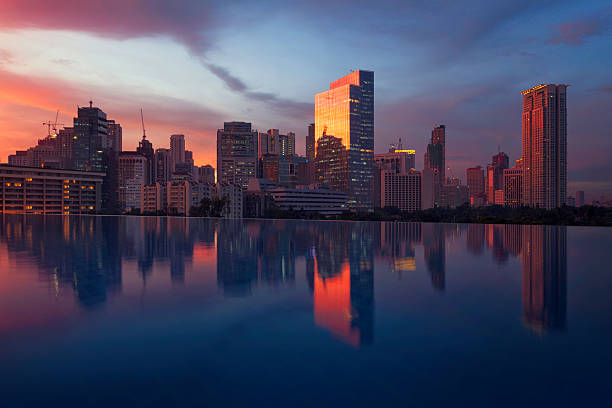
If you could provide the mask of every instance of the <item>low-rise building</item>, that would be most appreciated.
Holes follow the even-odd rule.
[[[0,213],[62,214],[94,214],[100,210],[101,202],[101,189],[104,173],[40,168],[23,167],[0,164]]]
[[[223,216],[226,218],[243,218],[243,189],[238,185],[234,184],[218,183],[216,192],[219,198],[226,198],[227,202],[223,210]]]

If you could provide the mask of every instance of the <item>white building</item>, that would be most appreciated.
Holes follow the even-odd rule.
[[[119,178],[118,182],[119,188],[119,202],[122,209],[128,211],[141,208],[141,195],[143,186],[149,183],[146,177],[148,166],[148,161],[146,157],[139,153],[135,152],[121,152],[119,155]]]

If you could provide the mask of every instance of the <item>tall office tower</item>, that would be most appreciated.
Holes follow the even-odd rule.
[[[315,161],[316,175],[316,182],[325,184],[333,190],[343,191],[348,193],[350,191],[349,184],[348,152],[341,139],[336,137],[325,134],[317,140]]]
[[[315,130],[315,124],[313,123],[308,126],[308,133],[306,139],[306,148],[305,148],[307,163],[307,168],[308,184],[315,182]]]
[[[581,190],[576,192],[576,206],[583,206],[585,202],[584,199],[584,191]]]
[[[210,165],[206,165],[199,167],[198,172],[199,178],[198,176],[198,181],[201,183],[215,184],[215,168]]]
[[[258,133],[258,156],[260,159],[263,155],[270,154],[280,154],[279,139],[279,129],[270,129],[265,133]]]
[[[503,190],[503,173],[505,169],[508,169],[509,165],[509,160],[507,155],[503,152],[500,152],[492,157],[492,163],[487,166],[486,185],[488,203],[495,203],[495,191],[499,190]]]
[[[315,138],[317,142],[326,135],[339,139],[346,152],[346,167],[348,171],[348,185],[343,188],[349,194],[349,206],[360,209],[371,209],[373,205],[372,194],[372,182],[374,166],[374,71],[357,70],[331,83],[329,90],[315,95]],[[319,143],[315,147],[315,158],[318,154]]]
[[[503,170],[503,176],[504,206],[517,207],[522,206],[523,198],[522,188],[523,186],[523,179],[522,170],[519,166],[514,168]]]
[[[523,191],[524,205],[549,209],[561,206],[566,203],[567,189],[567,99],[566,95],[567,85],[548,84],[536,86],[523,92],[522,137]]]
[[[72,161],[72,152],[74,133],[74,128],[70,127],[68,128],[60,129],[57,136],[56,148],[57,152],[60,156]]]
[[[143,136],[136,151],[147,158],[146,180],[148,180],[148,183],[152,182],[155,178],[155,152],[152,143],[146,139],[146,137],[143,133]]]
[[[106,114],[100,109],[94,106],[90,100],[89,107],[78,108],[78,115],[73,122],[74,136],[72,149],[73,161],[73,167],[76,170],[91,171],[103,171],[103,150],[106,146],[107,132],[107,119]]]
[[[141,203],[141,193],[144,185],[148,185],[150,181],[147,178],[148,165],[146,157],[138,152],[128,151],[124,151],[119,154],[118,165],[119,183],[119,204],[121,209],[129,211],[135,209],[140,209]]]
[[[155,182],[165,183],[171,180],[171,176],[173,172],[173,165],[171,153],[170,149],[162,148],[156,149],[154,158],[155,162]]]
[[[249,178],[256,178],[258,174],[258,132],[251,129],[251,123],[241,122],[224,122],[224,129],[219,129],[217,133],[217,166],[218,170],[217,181],[221,183],[236,184],[246,190]]]
[[[470,198],[474,198],[475,204],[482,204],[479,199],[481,198],[485,192],[485,186],[484,169],[480,166],[475,166],[466,170],[466,175]]]
[[[107,142],[106,147],[112,149],[117,152],[122,152],[122,129],[121,125],[117,123],[113,120],[107,120]]]
[[[445,125],[438,125],[432,131],[431,142],[427,146],[424,159],[425,168],[433,169],[437,169],[440,183],[444,183],[445,179]]]
[[[173,134],[170,138],[170,148],[172,160],[172,172],[175,171],[176,164],[181,164],[185,162],[185,140],[184,135],[180,134]]]
[[[295,132],[287,132],[287,135],[280,135],[279,140],[279,145],[280,155],[289,156],[295,156]]]

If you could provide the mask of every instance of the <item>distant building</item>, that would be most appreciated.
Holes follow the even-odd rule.
[[[119,186],[119,203],[121,210],[129,211],[136,209],[140,209],[141,199],[141,194],[143,186],[149,184],[147,177],[148,171],[148,161],[146,157],[137,152],[124,151],[119,154],[118,164]]]
[[[146,140],[146,136],[144,134],[141,141],[140,141],[136,151],[147,158],[146,181],[150,182],[155,179],[155,152],[152,143],[148,140]]]
[[[503,206],[505,204],[504,195],[504,190],[495,190],[494,195],[495,196],[494,200],[494,204]]]
[[[199,178],[198,176],[198,181],[201,183],[215,184],[215,168],[210,165],[199,166],[198,172]]]
[[[15,151],[17,152],[13,155],[9,155],[8,158],[8,164],[12,166],[27,167],[29,166],[28,156],[27,151]]]
[[[500,152],[492,157],[492,162],[487,167],[486,185],[488,202],[491,203],[495,203],[495,190],[503,190],[503,171],[508,168],[508,164],[509,162],[508,157],[504,152]]]
[[[170,149],[162,148],[158,148],[155,152],[154,158],[155,162],[155,181],[158,182],[164,183],[171,180],[171,177],[174,170],[174,166],[172,161],[172,157]]]
[[[576,201],[575,197],[568,196],[567,199],[567,205],[573,207],[577,206],[576,205]]]
[[[398,173],[405,173],[415,168],[415,150],[393,149],[394,150],[387,153],[374,154],[374,163],[383,170],[392,170]]]
[[[308,133],[306,139],[306,148],[305,150],[306,154],[306,158],[308,162],[308,182],[305,184],[310,184],[315,182],[315,128],[315,124],[313,123],[308,126]]]
[[[93,107],[92,102],[90,102],[90,107],[78,107],[78,115],[73,122],[73,130],[74,134],[72,148],[72,167],[77,170],[101,172],[103,169],[103,152],[106,147],[108,130],[106,113],[97,107]]]
[[[584,191],[580,190],[576,192],[576,206],[582,206],[585,204],[584,195]]]
[[[177,164],[185,163],[185,138],[183,134],[174,134],[170,136],[170,149],[172,164],[172,172],[174,172]]]
[[[440,200],[439,205],[443,207],[455,208],[470,202],[469,197],[469,193],[467,185],[455,184],[446,184],[441,187],[440,194]]]
[[[118,153],[122,151],[122,129],[121,125],[117,123],[113,120],[107,120],[107,142],[106,147],[114,150]],[[72,128],[63,129],[72,133]],[[60,136],[62,132],[60,129]]]
[[[467,184],[472,205],[475,206],[482,205],[486,203],[486,197],[482,197],[485,195],[485,185],[484,170],[480,165],[475,167],[469,168],[466,171]]]
[[[258,132],[252,131],[250,123],[242,122],[224,122],[224,129],[219,129],[217,133],[217,182],[225,184],[235,184],[245,189],[248,185],[248,178],[257,178],[258,172]]]
[[[512,207],[518,207],[522,205],[523,201],[523,194],[522,190],[523,184],[523,175],[521,167],[516,167],[511,169],[505,169],[503,172],[504,183],[503,181],[504,190],[504,205]]]
[[[48,214],[93,214],[101,210],[101,187],[104,173],[74,171],[70,170],[20,167],[0,164],[0,213],[6,214],[15,213]]]
[[[233,184],[217,183],[217,193],[218,197],[227,199],[227,201],[223,211],[223,218],[243,218],[243,190],[241,186]]]
[[[522,139],[523,189],[523,197],[525,205],[535,207],[550,209],[562,206],[566,203],[567,187],[567,85],[548,84],[536,86],[523,92]]]
[[[407,172],[398,173],[393,170],[381,170],[381,207],[395,207],[403,211],[417,211],[421,209],[421,185],[422,177],[421,172],[411,170]]]
[[[155,214],[166,210],[167,205],[166,188],[165,183],[156,182],[156,183],[142,186],[141,196],[141,206],[140,204],[141,213],[146,214]]]
[[[424,158],[424,168],[435,170],[437,170],[441,185],[445,179],[445,135],[446,125],[439,125],[432,130],[431,141],[427,146]]]
[[[422,172],[422,181],[421,204],[421,209],[424,210],[436,207],[436,191],[439,187],[437,170],[433,170],[428,168],[424,168]]]
[[[374,71],[357,70],[329,84],[330,89],[315,96],[315,139],[317,143],[315,154],[317,163],[331,160],[328,156],[325,160],[319,160],[320,140],[328,135],[338,139],[343,149],[338,149],[337,153],[344,163],[339,166],[347,173],[346,184],[342,190],[348,192],[350,207],[358,209],[371,209],[373,205],[372,200],[372,188],[374,149]],[[318,178],[321,179],[321,172],[317,169]]]
[[[295,132],[289,132],[285,135],[280,135],[279,140],[280,155],[289,156],[295,156]]]

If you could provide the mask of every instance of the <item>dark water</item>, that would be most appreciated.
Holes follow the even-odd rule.
[[[374,406],[597,406],[608,405],[612,366],[612,229],[569,227],[388,223],[205,220],[170,218],[0,216],[0,399],[2,406]]]

